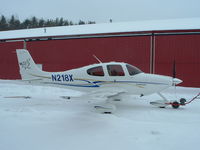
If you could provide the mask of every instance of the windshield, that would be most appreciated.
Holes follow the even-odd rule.
[[[131,76],[141,73],[142,73],[142,71],[136,67],[133,66],[129,64],[126,65],[128,71]]]

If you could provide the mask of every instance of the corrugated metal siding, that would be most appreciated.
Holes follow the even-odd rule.
[[[37,41],[27,42],[27,48],[30,52],[33,58],[37,64],[43,64],[43,70],[50,71],[62,71],[79,67],[95,63],[98,63],[93,56],[93,54],[97,56],[102,62],[117,61],[122,62],[126,62],[137,66],[146,72],[149,72],[150,60],[150,36],[140,36],[138,37],[125,37],[103,38],[81,39],[55,40],[43,41]],[[23,42],[5,42],[0,44],[0,58],[1,66],[0,79],[19,79],[20,77],[17,62],[15,50],[19,48],[23,48]]]
[[[56,40],[46,41],[36,41],[27,43],[27,47],[30,51],[33,56],[34,56],[37,63],[43,63],[44,70],[51,71],[57,71],[70,69],[87,65],[95,63],[98,63],[93,56],[93,54],[97,56],[102,62],[117,61],[122,62],[126,62],[137,66],[144,70],[144,71],[149,72],[150,60],[150,36],[144,36],[140,37],[124,37],[104,38],[82,39]]]
[[[0,43],[0,79],[20,79],[19,70],[17,62],[16,54],[15,50],[18,49],[23,48],[23,42],[3,42],[5,43]]]
[[[30,52],[36,62],[36,63],[43,64],[43,69],[47,71],[62,71],[95,63],[97,62],[92,55],[96,55],[102,62],[117,61],[126,62],[137,66],[146,72],[150,72],[150,60],[151,44],[154,43],[155,57],[154,62],[155,60],[155,73],[172,76],[172,67],[174,59],[176,62],[177,77],[185,81],[180,85],[194,87],[200,87],[200,35],[191,33],[189,34],[177,35],[173,30],[173,35],[164,35],[153,33],[155,37],[154,42],[150,41],[152,36],[148,35],[139,36],[103,37],[96,38],[94,37],[88,38],[55,40],[39,41],[33,41],[27,42],[27,48]],[[0,42],[0,65],[1,69],[0,74],[0,79],[20,79],[15,51],[18,48],[23,48],[23,42]],[[163,31],[163,33],[167,33]]]
[[[187,86],[200,87],[200,77],[199,79],[200,73],[200,35],[170,35],[166,36],[156,36],[155,43],[155,52],[156,50],[155,59],[155,73],[163,74],[172,76],[172,68],[174,59],[176,63],[176,67],[177,77],[183,80],[184,81],[181,85]]]

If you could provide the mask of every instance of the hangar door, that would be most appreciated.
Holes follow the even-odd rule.
[[[200,87],[200,39],[200,35],[158,35],[160,36],[155,36],[155,73],[163,74],[172,76],[173,64],[174,60],[175,61],[176,67],[176,77],[182,79],[183,81],[182,85],[186,86],[195,87]]]

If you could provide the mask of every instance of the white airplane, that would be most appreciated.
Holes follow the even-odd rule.
[[[105,105],[98,105],[93,107],[99,112],[110,113],[114,112],[116,108],[111,102],[113,100],[120,100],[123,95],[137,95],[144,96],[149,95],[153,93],[158,93],[163,100],[155,101],[150,104],[160,107],[164,107],[168,105],[172,105],[175,109],[186,102],[181,101],[180,103],[176,101],[172,102],[168,101],[160,92],[165,89],[182,82],[180,79],[174,78],[167,76],[151,74],[145,73],[136,67],[126,63],[116,62],[101,63],[91,65],[62,72],[49,72],[43,71],[36,65],[28,51],[25,48],[16,50],[22,80],[27,81],[31,84],[39,84],[51,86],[65,87],[81,91],[85,91],[92,95],[96,94],[103,99],[105,98]],[[71,97],[65,97],[69,99]]]

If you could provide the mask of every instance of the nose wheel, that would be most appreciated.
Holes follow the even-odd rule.
[[[172,107],[172,108],[176,109],[180,107],[178,106],[185,106],[186,104],[186,99],[185,98],[181,98],[180,101],[180,102],[175,101],[170,103],[169,103]]]
[[[159,106],[157,107],[163,108],[168,105],[171,105],[172,107],[172,108],[176,109],[180,107],[181,106],[185,106],[185,105],[190,103],[196,99],[198,98],[199,100],[200,93],[199,93],[194,97],[190,100],[188,101],[187,102],[185,98],[181,98],[178,103],[178,101],[175,101],[171,102],[166,99],[161,93],[158,93],[159,96],[163,98],[163,100],[153,101],[155,102],[151,102],[149,103],[155,106]]]
[[[176,109],[180,107],[180,106],[184,106],[186,103],[186,101],[183,97],[182,99],[181,97],[180,102],[176,101],[171,102],[164,100],[159,100],[152,102],[150,102],[150,104],[156,106],[160,108],[164,108],[169,105],[173,106],[171,107],[175,109]]]

